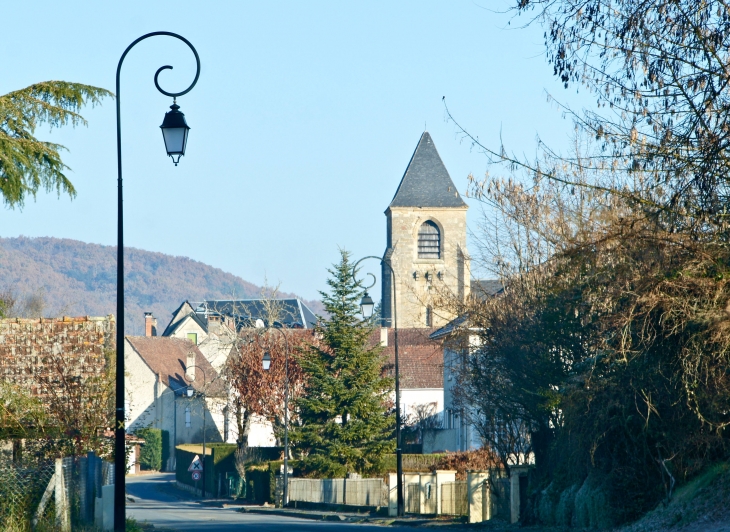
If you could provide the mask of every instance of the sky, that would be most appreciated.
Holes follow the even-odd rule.
[[[325,286],[328,267],[339,259],[339,248],[350,250],[353,258],[384,253],[386,241],[385,213],[424,128],[430,132],[455,185],[464,194],[468,175],[483,176],[488,161],[463,140],[454,124],[446,119],[442,96],[457,120],[484,143],[497,148],[501,139],[509,151],[533,157],[538,135],[559,150],[568,146],[572,125],[546,97],[547,92],[570,104],[578,95],[555,80],[544,53],[543,28],[505,13],[508,0],[290,1],[127,1],[114,3],[69,0],[13,2],[3,7],[3,37],[0,42],[0,95],[45,80],[67,80],[114,90],[116,67],[123,50],[138,37],[151,31],[171,31],[186,37],[199,52],[202,68],[198,85],[177,101],[191,128],[186,154],[176,168],[166,155],[159,126],[172,101],[154,88],[153,75],[161,65],[174,66],[160,75],[160,86],[171,93],[185,89],[196,73],[193,55],[184,44],[170,37],[152,37],[135,46],[124,61],[120,90],[124,179],[125,246],[193,258],[259,284],[267,283],[312,300]],[[42,191],[21,210],[0,207],[0,237],[50,236],[116,246],[116,134],[114,101],[106,100],[101,106],[82,110],[89,127],[36,130],[37,137],[67,146],[64,158],[79,196],[74,199]],[[469,199],[469,226],[476,229],[481,207]]]

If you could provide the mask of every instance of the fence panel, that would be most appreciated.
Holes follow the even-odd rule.
[[[113,484],[113,465],[106,463],[89,453],[88,457],[68,457],[57,460],[51,460],[31,465],[22,465],[9,460],[0,460],[0,522],[0,530],[23,530],[31,526],[32,522],[54,521],[61,516],[62,523],[92,523],[94,515],[94,497],[101,497],[101,484]],[[58,501],[62,501],[63,507],[56,507]],[[58,477],[60,484],[56,483]]]
[[[446,482],[441,485],[441,513],[448,515],[467,515],[468,511],[468,494],[466,481],[456,481],[454,482]]]
[[[384,488],[384,483],[382,479],[347,479],[345,482],[346,496],[346,504],[360,506],[375,506],[375,507],[387,505],[387,499],[383,500]]]
[[[411,483],[406,485],[405,496],[405,509],[406,513],[411,513],[420,514],[420,484],[416,483]]]
[[[11,529],[19,523],[29,522],[39,503],[55,471],[55,464],[52,460],[33,467],[25,467],[16,465],[11,462],[0,462],[0,500],[0,530]]]
[[[342,504],[362,506],[382,506],[387,504],[387,493],[382,479],[303,479],[289,478],[289,484],[288,495],[289,501],[334,504]]]

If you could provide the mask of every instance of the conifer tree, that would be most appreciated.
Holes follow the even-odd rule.
[[[381,346],[368,346],[368,340],[373,327],[358,316],[361,291],[352,276],[352,265],[347,251],[341,250],[341,261],[330,270],[329,292],[321,292],[324,306],[330,317],[318,325],[316,331],[317,343],[309,346],[301,353],[300,364],[305,375],[305,389],[297,402],[300,424],[293,433],[293,440],[302,454],[305,469],[330,477],[343,477],[350,472],[365,474],[381,471],[384,455],[393,451],[394,416],[389,412],[388,403],[393,381],[383,373],[384,359]]]
[[[22,207],[27,196],[35,197],[40,187],[50,192],[55,189],[59,195],[63,192],[74,198],[76,191],[64,172],[69,169],[61,160],[60,151],[65,150],[63,145],[39,140],[34,136],[35,130],[40,123],[47,123],[52,127],[86,125],[86,120],[77,112],[86,104],[96,105],[113,93],[103,89],[86,85],[61,81],[49,81],[35,84],[23,89],[0,95],[0,197],[9,208]]]

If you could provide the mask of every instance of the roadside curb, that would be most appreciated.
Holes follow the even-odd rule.
[[[236,511],[243,513],[249,513],[273,515],[284,516],[313,520],[328,521],[348,521],[348,516],[333,513],[307,512],[294,510],[274,509],[270,509],[258,507],[249,507],[243,506]]]
[[[401,519],[389,517],[376,517],[364,515],[329,513],[309,511],[254,507],[246,506],[236,510],[242,513],[250,513],[283,516],[322,521],[331,521],[357,523],[366,524],[366,523],[377,524],[384,526],[404,526],[415,527],[453,525],[458,523],[438,523],[431,519]]]

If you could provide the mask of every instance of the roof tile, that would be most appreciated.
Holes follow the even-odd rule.
[[[225,387],[218,374],[198,348],[190,340],[171,337],[140,337],[129,336],[125,338],[155,374],[159,374],[164,384],[174,390],[182,390],[190,384],[185,378],[188,353],[195,353],[195,367],[203,370],[204,379],[195,379],[192,383],[193,388],[210,396],[219,396],[225,394]]]

